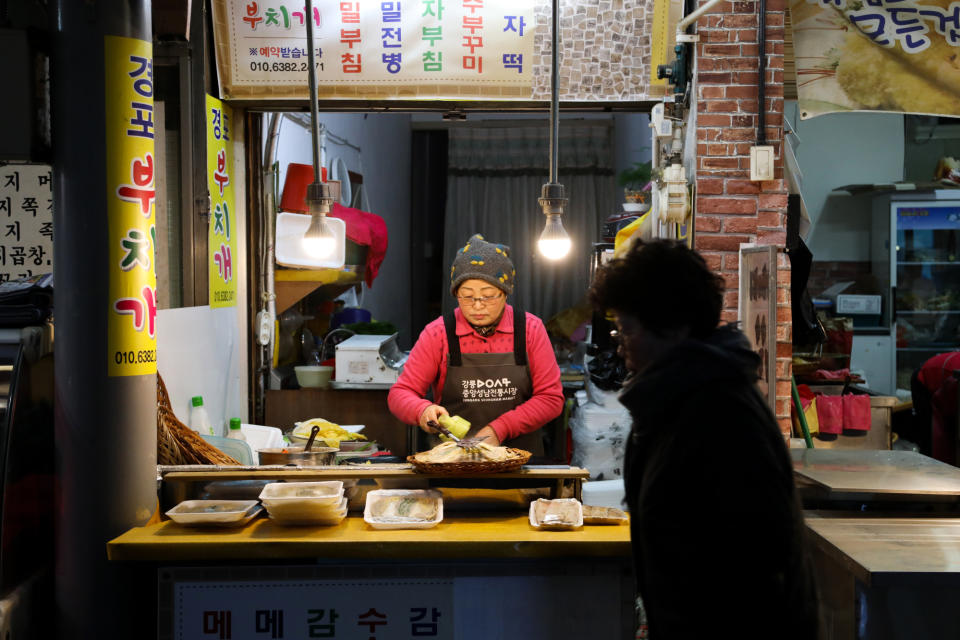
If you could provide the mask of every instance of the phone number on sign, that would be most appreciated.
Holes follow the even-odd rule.
[[[156,349],[151,350],[125,351],[116,351],[114,357],[116,364],[120,365],[127,364],[142,364],[156,362]]]
[[[271,72],[303,72],[307,71],[309,66],[308,62],[264,62],[252,61],[250,64],[250,71]],[[318,62],[316,65],[318,71],[324,71],[324,63]]]

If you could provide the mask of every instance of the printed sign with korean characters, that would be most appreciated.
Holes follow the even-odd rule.
[[[960,48],[960,16],[956,2],[943,0],[790,0],[790,10],[794,39],[798,101],[801,117],[808,118],[832,112],[870,110],[960,116],[960,67],[956,63]]]
[[[306,20],[314,22],[316,69],[320,96],[350,98],[438,98],[463,95],[510,99],[530,99],[532,92],[532,69],[534,62],[534,2],[527,0],[355,0],[314,3],[313,16],[307,16],[303,3],[283,0],[213,0],[214,29],[223,95],[232,98],[307,98],[308,49],[306,42]]]
[[[50,165],[36,164],[10,164],[0,166],[0,283],[52,272],[53,247],[52,198],[52,169]]]
[[[242,639],[271,638],[336,638],[344,640],[406,640],[413,638],[453,639],[454,635],[454,587],[452,579],[415,579],[393,580],[357,579],[353,580],[314,580],[204,583],[200,582],[184,582],[176,584],[174,590],[174,637],[200,637]]]
[[[104,40],[107,204],[109,248],[108,376],[148,375],[156,373],[156,302],[155,241],[156,235],[154,202],[156,195],[155,170],[155,139],[152,42],[117,36],[106,36]]]
[[[232,118],[232,109],[219,100],[208,95],[206,100],[208,176],[211,210],[208,240],[209,254],[209,304],[212,308],[236,306],[237,288],[234,266],[236,251],[236,218],[234,203],[232,170],[233,166],[233,146],[230,135],[230,126]]]

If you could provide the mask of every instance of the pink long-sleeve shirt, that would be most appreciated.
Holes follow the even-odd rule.
[[[560,414],[564,403],[560,372],[548,335],[542,321],[531,313],[526,313],[526,333],[528,364],[533,390],[530,398],[490,423],[501,442],[535,431]],[[443,318],[439,317],[424,328],[410,353],[399,379],[391,388],[388,395],[388,406],[393,415],[405,423],[416,425],[423,410],[432,403],[423,397],[431,386],[436,404],[443,405],[442,391],[446,377],[449,352]],[[462,353],[508,353],[513,351],[513,307],[507,305],[495,332],[489,337],[480,336],[468,323],[459,309],[455,309],[456,333],[459,338]]]

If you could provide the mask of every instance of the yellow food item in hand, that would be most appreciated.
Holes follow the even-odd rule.
[[[340,441],[345,440],[367,440],[363,434],[348,431],[336,424],[321,418],[314,418],[296,424],[292,432],[293,435],[300,438],[309,438],[313,426],[319,426],[320,430],[317,435],[317,439],[323,441],[328,447],[339,448]]]

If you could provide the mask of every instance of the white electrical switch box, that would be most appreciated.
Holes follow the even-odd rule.
[[[774,146],[753,146],[750,150],[750,181],[768,181],[774,179]]]

